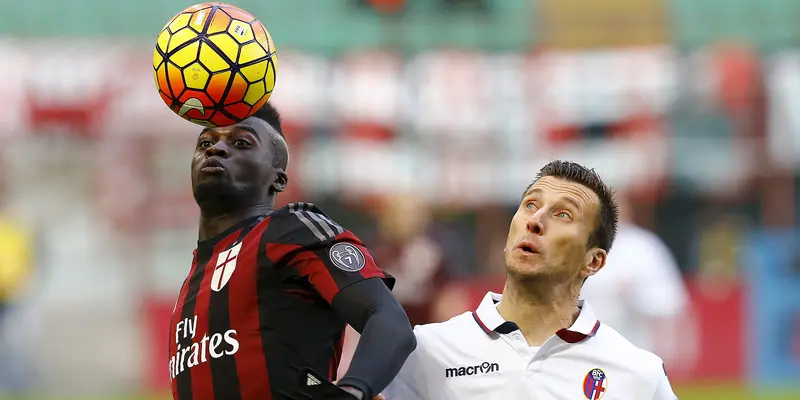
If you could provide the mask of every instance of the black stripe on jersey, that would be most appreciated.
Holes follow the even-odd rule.
[[[299,245],[304,247],[331,241],[336,236],[346,230],[334,222],[313,204],[307,203],[290,203],[275,212],[271,217],[273,227],[267,228],[271,231],[271,243],[292,244]]]
[[[296,393],[300,368],[310,365],[299,347],[306,340],[313,342],[323,332],[314,330],[309,332],[301,329],[291,338],[281,339],[282,345],[275,346],[276,332],[282,332],[292,312],[305,312],[312,309],[319,313],[315,305],[297,308],[296,296],[286,293],[293,289],[306,291],[308,284],[293,278],[298,272],[284,264],[280,264],[280,260],[273,261],[266,250],[269,244],[280,246],[291,246],[297,242],[286,243],[287,228],[292,233],[312,236],[308,229],[297,229],[298,220],[292,216],[289,225],[284,218],[272,221],[260,238],[257,259],[258,266],[256,282],[259,299],[259,323],[262,328],[261,335],[263,355],[271,385],[272,398],[296,400],[300,399]],[[316,301],[322,304],[323,300],[315,297]]]
[[[316,237],[316,241],[325,241],[333,237],[333,235],[327,232],[317,223],[312,219],[301,203],[293,203],[289,205],[288,204],[289,212],[296,218]]]
[[[277,304],[282,297],[282,291],[286,290],[282,285],[282,272],[278,269],[273,261],[269,258],[266,250],[268,243],[276,241],[280,235],[284,233],[280,227],[272,225],[274,221],[270,221],[270,225],[264,231],[259,239],[257,259],[256,290],[259,296],[259,322],[261,329],[261,335],[263,355],[269,379],[271,383],[281,379],[291,383],[293,377],[277,375],[272,367],[281,362],[279,353],[270,344],[270,336],[273,327],[284,322],[275,320],[275,315],[262,303]],[[287,393],[283,393],[272,385],[272,393],[268,394],[266,398],[282,396],[286,398],[293,398]]]
[[[314,206],[310,204],[301,202],[297,204],[303,209],[303,214],[316,222],[323,230],[331,238],[344,232],[344,229],[339,225],[330,219],[327,215],[313,211]]]
[[[213,249],[207,248],[197,248],[197,262],[194,273],[189,279],[189,285],[181,312],[181,321],[193,318],[195,314],[196,298],[203,280],[206,267],[213,255]],[[193,396],[192,390],[191,371],[187,370],[179,370],[176,378],[178,395],[179,399],[184,400],[191,400]],[[191,345],[192,338],[187,335],[184,337],[180,337],[178,351]]]
[[[292,203],[287,206],[290,213],[295,217],[316,237],[317,241],[323,242],[334,238],[335,236],[344,232],[343,228],[329,219],[328,217],[323,214],[312,211],[313,206],[306,203]],[[297,241],[301,243],[305,241]]]
[[[236,400],[241,400],[241,393],[239,380],[235,357],[231,356],[224,356],[219,358],[209,357],[209,363],[211,371],[215,399]],[[208,316],[208,331],[214,334],[220,334],[224,336],[231,328],[229,303],[230,290],[229,292],[230,285],[225,285],[219,292],[210,292]],[[251,225],[241,232],[235,243],[243,240],[247,233],[255,226]]]

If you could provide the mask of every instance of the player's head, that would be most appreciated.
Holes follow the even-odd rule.
[[[607,254],[612,245],[616,233],[619,215],[612,191],[593,170],[576,163],[556,160],[549,163],[541,169],[523,194],[519,207],[512,220],[505,248],[505,260],[508,273],[514,277],[524,279],[544,278],[554,282],[581,281],[599,271],[605,264]]]
[[[272,206],[277,193],[283,191],[288,181],[286,170],[289,158],[288,148],[282,132],[280,115],[273,106],[267,103],[253,115],[240,123],[230,126],[203,129],[198,138],[191,167],[193,194],[202,211],[210,214],[231,213],[247,207],[266,204]]]

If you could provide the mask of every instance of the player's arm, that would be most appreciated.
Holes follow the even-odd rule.
[[[364,399],[368,399],[385,388],[398,372],[406,359],[416,346],[416,341],[405,312],[391,293],[394,280],[379,269],[371,255],[356,236],[306,205],[289,207],[294,218],[288,219],[289,223],[294,222],[297,229],[288,230],[303,242],[303,248],[293,252],[289,264],[312,284],[314,288],[361,336],[349,369],[343,378],[339,380],[339,386],[355,388],[362,392]]]
[[[658,379],[656,386],[656,389],[652,398],[652,400],[677,400],[678,398],[674,393],[672,389],[663,364],[662,362],[662,367],[663,373],[660,373]]]
[[[426,342],[426,337],[422,332],[425,326],[418,326],[413,329],[417,340],[417,346],[405,362],[401,370],[390,383],[381,393],[386,400],[421,400],[425,398],[437,398],[436,394],[430,392],[430,386],[438,387],[441,382],[436,381],[437,374],[431,370],[431,366],[437,365],[429,348],[430,344]]]
[[[345,317],[348,322],[361,336],[349,368],[345,375],[339,382],[340,386],[350,386],[362,392],[364,399],[370,398],[384,389],[400,371],[409,355],[416,346],[416,340],[404,310],[392,295],[388,287],[379,278],[370,278],[353,284],[343,289],[334,299],[332,306]]]

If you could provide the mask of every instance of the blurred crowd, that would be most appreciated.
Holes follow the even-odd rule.
[[[588,2],[576,0],[441,1],[244,1],[236,3],[264,19],[279,48],[278,84],[272,101],[282,113],[291,154],[290,183],[279,202],[312,201],[365,241],[381,267],[398,279],[394,291],[413,324],[441,321],[474,308],[487,290],[502,292],[504,237],[523,188],[550,158],[567,158],[595,168],[617,191],[623,211],[619,234],[603,272],[588,280],[582,293],[601,318],[635,343],[660,355],[667,363],[672,381],[699,379],[744,380],[754,376],[789,380],[798,363],[789,360],[798,333],[789,310],[768,314],[798,291],[796,242],[764,239],[775,247],[754,246],[754,237],[767,232],[792,232],[798,226],[800,199],[800,53],[796,52],[798,3],[785,0],[702,2],[686,0]],[[163,332],[196,243],[197,210],[189,189],[188,163],[198,128],[174,116],[158,98],[152,80],[151,41],[166,20],[186,5],[158,1],[61,3],[50,1],[18,3],[21,13],[0,13],[0,98],[7,100],[0,109],[0,302],[0,390],[39,387],[86,391],[165,387]],[[749,323],[755,314],[767,316],[768,324]],[[352,349],[359,337],[350,330],[347,346]],[[775,280],[753,279],[757,270]]]

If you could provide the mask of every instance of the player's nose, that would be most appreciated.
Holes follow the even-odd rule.
[[[538,235],[543,235],[545,232],[545,227],[544,222],[542,216],[543,214],[541,209],[532,215],[531,215],[527,222],[526,227],[529,232]]]
[[[217,156],[223,158],[227,158],[230,154],[227,145],[224,141],[219,141],[213,145],[207,148],[205,152],[207,157]]]

